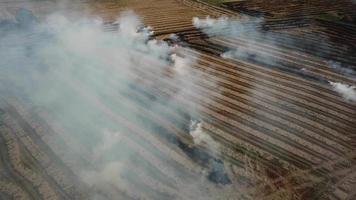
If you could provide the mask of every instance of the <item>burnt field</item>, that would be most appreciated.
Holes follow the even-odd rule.
[[[356,176],[356,4],[351,1],[262,1],[258,0],[232,1],[214,5],[202,1],[186,0],[106,0],[100,1],[89,0],[60,3],[53,1],[30,1],[14,2],[0,1],[0,122],[0,199],[252,199],[289,200],[308,199],[356,199]]]

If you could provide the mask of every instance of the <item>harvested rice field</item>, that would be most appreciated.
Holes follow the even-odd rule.
[[[211,200],[352,200],[356,199],[356,2],[349,0],[334,1],[318,0],[299,1],[263,0],[223,1],[181,0],[18,0],[14,1],[0,0],[0,199],[84,199]]]

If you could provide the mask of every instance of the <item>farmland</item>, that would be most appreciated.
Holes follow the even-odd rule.
[[[203,1],[183,0],[102,0],[72,1],[66,5],[58,5],[50,1],[0,2],[0,7],[6,17],[14,14],[19,7],[29,9],[41,22],[48,14],[63,9],[70,18],[83,14],[102,19],[105,38],[115,37],[110,34],[120,33],[118,16],[128,10],[132,10],[152,32],[149,36],[149,41],[160,41],[175,50],[165,59],[134,50],[140,56],[127,62],[136,64],[128,70],[113,71],[109,68],[102,72],[86,66],[96,62],[92,54],[78,57],[91,61],[82,66],[95,74],[82,72],[57,70],[36,89],[30,90],[30,97],[19,96],[15,83],[0,87],[0,199],[234,199],[356,199],[356,103],[354,99],[356,80],[356,5],[348,1],[262,1],[258,0],[234,1],[212,4]],[[176,72],[170,69],[158,70],[149,63],[172,63],[184,58],[189,61],[183,63],[188,69]],[[108,66],[115,60],[116,54],[105,53],[105,47],[95,49]],[[351,94],[346,95],[335,89],[337,84],[350,86]],[[32,32],[24,39],[29,43],[36,41],[38,36]],[[78,42],[79,49],[85,52],[91,45],[81,49],[80,36],[68,43]],[[64,59],[56,62],[44,59],[46,63],[56,66],[61,62],[71,64]],[[38,98],[53,92],[54,98],[49,97],[44,100]],[[8,83],[7,78],[0,75],[0,83]],[[225,26],[211,27],[209,20],[214,24],[221,23]],[[117,81],[118,77],[126,81]]]

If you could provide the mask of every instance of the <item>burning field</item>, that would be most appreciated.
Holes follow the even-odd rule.
[[[0,0],[0,199],[124,199],[241,200],[356,199],[356,2],[347,0],[337,1],[263,1],[259,0],[227,1],[174,0],[124,0],[8,1]]]

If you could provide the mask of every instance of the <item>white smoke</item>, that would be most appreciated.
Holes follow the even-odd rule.
[[[209,16],[208,16],[204,19],[199,19],[198,17],[194,17],[193,20],[193,25],[197,28],[203,29],[206,28],[212,28],[216,29],[225,28],[228,26],[229,26],[228,18],[226,17],[221,17],[217,19],[212,18]]]
[[[123,164],[120,162],[111,162],[111,163],[104,165],[102,169],[93,171],[89,171],[85,172],[82,176],[85,183],[87,183],[91,188],[95,184],[99,185],[104,183],[108,183],[114,185],[115,185],[119,184],[124,182],[120,179],[121,174],[123,170]]]
[[[162,41],[150,39],[153,32],[152,28],[143,26],[139,16],[130,11],[122,13],[115,23],[119,27],[112,32],[104,31],[105,24],[101,19],[84,17],[73,20],[59,14],[54,14],[40,20],[36,19],[30,12],[22,11],[13,18],[0,22],[0,86],[1,99],[15,98],[29,109],[37,109],[46,114],[46,123],[55,124],[61,132],[57,135],[72,143],[65,151],[74,155],[82,155],[70,167],[86,184],[101,191],[89,197],[95,199],[97,195],[108,192],[115,200],[115,189],[123,190],[130,196],[139,199],[167,199],[166,195],[180,199],[215,199],[212,194],[203,192],[207,188],[215,188],[215,184],[207,180],[200,171],[201,167],[177,168],[177,165],[188,164],[195,166],[194,162],[182,152],[176,153],[179,148],[170,151],[171,144],[166,144],[160,134],[175,141],[174,134],[160,129],[159,124],[141,111],[146,111],[163,118],[167,115],[174,119],[166,118],[176,123],[187,123],[176,120],[174,113],[182,112],[179,98],[184,100],[187,93],[200,93],[191,87],[199,78],[191,67],[196,61],[185,56],[184,49],[178,46],[173,47]],[[209,136],[204,134],[198,124],[198,128],[191,133],[196,136],[195,141],[201,141],[216,150],[215,143]],[[150,176],[158,176],[174,186],[156,186],[158,181]],[[149,169],[159,169],[153,175]],[[83,157],[89,164],[80,163]],[[161,192],[153,192],[144,186]],[[178,161],[171,158],[172,153]],[[165,95],[166,91],[175,91]],[[221,164],[216,169],[223,169]]]
[[[189,132],[192,137],[195,144],[204,146],[214,153],[217,153],[219,149],[219,144],[208,134],[203,130],[203,122],[200,122],[195,120],[191,120],[190,125],[190,132]]]
[[[356,101],[356,86],[349,85],[341,83],[331,82],[330,83],[334,91],[338,92],[340,94],[347,100],[352,101]]]
[[[102,132],[102,140],[95,148],[93,152],[94,152],[92,159],[97,161],[101,161],[99,160],[102,159],[103,155],[105,155],[108,151],[112,150],[113,147],[117,145],[120,145],[120,142],[123,142],[122,136],[117,132],[112,132],[107,130]]]
[[[245,40],[244,45],[242,46],[231,46],[229,50],[221,54],[221,57],[230,59],[239,58],[248,59],[252,58],[258,61],[263,62],[267,62],[268,64],[272,64],[275,62],[273,57],[262,53],[256,54],[256,50],[254,48],[256,40],[269,41],[270,43],[274,43],[273,35],[259,30],[262,24],[263,20],[258,18],[247,21],[242,19],[238,19],[225,17],[220,17],[215,19],[208,16],[204,19],[200,19],[197,17],[193,17],[193,24],[196,28],[200,29],[205,33],[211,37],[214,38],[232,39],[236,38]]]
[[[120,133],[108,131],[104,131],[102,135],[102,141],[97,145],[94,148],[93,154],[90,158],[92,164],[96,167],[93,169],[86,169],[80,170],[79,175],[83,181],[85,183],[91,188],[97,189],[103,191],[110,192],[110,188],[109,190],[108,187],[115,187],[121,190],[126,191],[128,190],[128,186],[126,182],[122,176],[128,173],[127,167],[131,165],[125,160],[121,160],[112,158],[116,153],[115,151],[119,149],[120,145],[122,145],[125,141]],[[99,199],[101,198],[94,196],[98,194],[94,194],[90,197],[93,199]],[[112,197],[112,194],[108,195]]]
[[[261,24],[263,21],[263,19],[252,19],[248,21],[233,18],[229,18],[224,16],[217,18],[212,18],[208,15],[205,19],[201,19],[197,17],[192,18],[193,24],[196,28],[201,29],[207,34],[213,36],[236,37],[240,36],[247,34],[251,37],[256,36],[256,34],[262,37],[261,33],[257,30],[257,26]]]
[[[172,54],[171,56],[171,60],[174,62],[173,67],[174,71],[179,74],[177,75],[184,76],[189,76],[190,71],[191,73],[191,69],[190,66],[195,62],[191,59],[186,58],[176,55],[178,54]]]
[[[343,66],[342,63],[330,60],[330,61],[327,62],[328,66],[333,69],[343,74],[348,75],[355,75],[355,71],[351,68],[353,67],[346,66]]]

